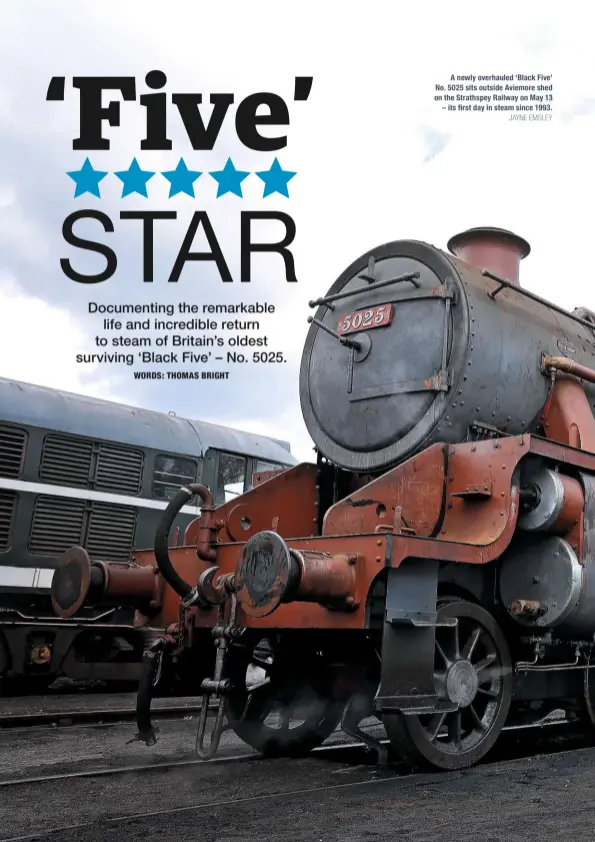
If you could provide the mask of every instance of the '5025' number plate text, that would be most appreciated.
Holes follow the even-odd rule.
[[[390,325],[392,321],[394,309],[394,304],[384,304],[346,314],[339,320],[337,332],[342,335],[356,332]]]

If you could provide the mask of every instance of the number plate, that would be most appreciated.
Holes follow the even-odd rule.
[[[346,314],[339,320],[337,332],[342,335],[391,325],[394,311],[394,304],[384,304]]]

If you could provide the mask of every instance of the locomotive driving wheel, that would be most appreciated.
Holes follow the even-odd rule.
[[[340,721],[345,701],[333,695],[333,674],[320,652],[308,653],[308,657],[292,656],[267,638],[251,643],[233,644],[227,655],[226,672],[232,683],[232,689],[226,700],[225,708],[228,725],[245,742],[256,750],[268,756],[303,756],[321,744],[333,731]]]
[[[383,714],[383,720],[392,748],[409,764],[418,767],[430,766],[451,770],[465,768],[478,762],[492,747],[503,729],[510,705],[512,693],[512,664],[506,640],[493,617],[481,607],[466,601],[451,599],[438,603],[438,617],[457,618],[457,626],[436,628],[434,675],[437,695],[447,703],[459,705],[455,711],[424,715]]]

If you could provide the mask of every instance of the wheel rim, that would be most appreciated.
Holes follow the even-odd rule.
[[[389,737],[404,758],[411,761],[425,761],[442,768],[459,768],[474,764],[488,752],[502,730],[510,704],[512,681],[511,661],[505,639],[491,615],[480,607],[467,602],[453,601],[439,606],[439,617],[454,617],[458,621],[455,627],[436,627],[434,677],[437,695],[445,702],[458,705],[456,711],[417,716],[390,715],[384,718]]]

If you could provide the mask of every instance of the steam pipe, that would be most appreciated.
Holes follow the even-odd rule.
[[[169,533],[176,518],[183,506],[196,496],[202,500],[203,504],[201,511],[199,537],[197,549],[197,555],[204,560],[215,560],[216,552],[210,548],[210,542],[215,530],[213,522],[214,500],[212,495],[208,488],[199,484],[192,484],[186,487],[182,487],[168,505],[157,527],[154,544],[154,552],[158,568],[165,581],[183,600],[193,592],[193,588],[180,576],[174,568],[169,557],[168,546]]]
[[[551,369],[556,369],[563,372],[577,377],[591,383],[595,383],[595,370],[586,367],[566,357],[558,356],[544,355],[542,362],[542,369],[543,373],[547,373]]]

